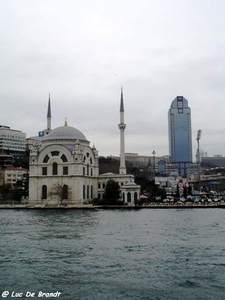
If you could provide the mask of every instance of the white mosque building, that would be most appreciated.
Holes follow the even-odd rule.
[[[60,202],[69,205],[82,205],[89,202],[95,198],[102,199],[107,181],[112,178],[119,183],[121,191],[121,200],[128,205],[134,205],[140,196],[140,186],[135,184],[133,175],[126,174],[125,157],[125,139],[124,137],[126,125],[124,123],[124,113],[123,92],[121,88],[120,115],[120,122],[118,126],[120,131],[120,163],[119,174],[109,173],[99,175],[98,152],[94,146],[90,147],[90,143],[82,132],[75,128],[68,125],[66,120],[64,125],[51,130],[51,111],[50,96],[49,98],[47,116],[47,128],[43,133],[42,137],[33,138],[30,139],[29,183],[29,204],[34,205],[58,205]]]

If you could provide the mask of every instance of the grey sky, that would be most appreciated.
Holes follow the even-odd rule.
[[[178,95],[182,95],[187,99],[192,111],[193,157],[195,159],[197,129],[202,129],[200,147],[210,155],[217,154],[225,155],[225,87],[224,83],[225,73],[225,21],[224,17],[225,1],[221,0],[109,0],[96,1],[54,0],[0,0],[0,80],[1,84],[0,95],[1,102],[0,123],[26,132],[28,137],[33,136],[46,127],[46,119],[48,95],[51,94],[52,114],[52,128],[63,125],[66,116],[69,125],[78,128],[99,151],[99,155],[119,155],[119,131],[118,127],[119,117],[120,90],[123,85],[124,96],[126,132],[126,152],[135,152],[149,156],[154,149],[158,155],[168,154],[168,110],[173,99]]]

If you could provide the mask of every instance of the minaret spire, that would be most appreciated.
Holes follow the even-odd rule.
[[[46,133],[48,134],[51,130],[51,106],[50,97],[50,93],[49,95],[48,105],[47,116],[47,128]]]
[[[121,86],[121,99],[120,108],[120,112],[124,112],[124,108],[123,97],[123,89]]]
[[[124,124],[124,111],[123,94],[123,89],[121,86],[121,92],[120,109],[120,123],[118,126],[120,130],[120,164],[119,173],[122,174],[126,174],[125,157],[125,139],[124,135],[126,126],[126,124]]]

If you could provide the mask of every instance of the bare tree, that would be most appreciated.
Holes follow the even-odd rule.
[[[57,196],[60,201],[60,202],[62,206],[63,200],[67,200],[71,199],[72,194],[71,189],[66,185],[62,184],[58,182],[52,186],[50,193],[49,191],[49,196]]]

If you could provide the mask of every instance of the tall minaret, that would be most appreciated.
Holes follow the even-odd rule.
[[[123,94],[123,90],[121,86],[121,93],[120,110],[120,124],[118,124],[118,126],[120,130],[120,164],[119,173],[122,174],[126,174],[125,157],[125,139],[124,134],[126,126],[126,124],[124,124],[124,111]]]
[[[47,127],[46,134],[48,134],[51,130],[51,108],[50,97],[50,93],[49,95],[48,107],[47,114]]]

